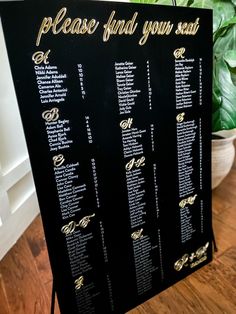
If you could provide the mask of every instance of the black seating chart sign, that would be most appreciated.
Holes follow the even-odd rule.
[[[211,143],[211,49],[212,19],[210,10],[125,3],[62,1],[39,3],[19,2],[2,5],[1,17],[14,81],[31,161],[60,308],[63,314],[124,313],[180,280],[212,260],[211,235]]]

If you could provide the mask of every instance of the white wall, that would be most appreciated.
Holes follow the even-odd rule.
[[[2,28],[0,23],[0,260],[17,240],[35,217],[39,211],[31,170],[24,136],[20,117],[9,65]]]

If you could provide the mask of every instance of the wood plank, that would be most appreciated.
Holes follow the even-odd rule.
[[[220,257],[213,262],[209,265],[198,271],[198,273],[192,275],[188,279],[192,287],[191,291],[198,291],[198,294],[201,299],[201,301],[207,309],[205,313],[226,313],[230,314],[236,313],[236,289],[232,285],[235,278],[235,271],[233,276],[228,276],[225,274],[233,274],[231,269],[223,264]]]
[[[218,220],[222,221],[222,223],[223,223],[236,231],[236,203],[232,206],[222,211],[217,217]]]
[[[236,205],[236,167],[234,166],[228,175],[218,187],[212,191],[212,201],[213,213],[217,215],[223,214],[225,210],[229,209],[229,207],[234,206]],[[235,166],[236,165],[236,159],[235,157]]]
[[[27,244],[25,237],[23,235],[8,255],[1,261],[1,272],[3,281],[6,288],[7,297],[10,309],[10,313],[25,314],[37,314],[48,313],[49,305],[49,299],[42,284],[32,255]]]
[[[226,269],[224,275],[226,279],[226,280],[230,282],[234,291],[236,290],[236,247],[232,247],[226,251],[222,256],[221,255],[219,261]],[[236,304],[236,292],[233,300]],[[218,266],[221,268],[222,268],[222,266]]]
[[[218,219],[218,217],[214,217],[213,222],[213,228],[217,245],[218,249],[218,252],[214,255],[217,257],[221,255],[232,246],[236,246],[236,234],[235,229],[232,228],[223,222],[222,220]]]
[[[187,313],[185,314],[207,313],[208,308],[206,306],[202,301],[201,303],[201,298],[197,290],[192,289],[192,285],[185,279],[180,282],[162,292],[157,296],[149,300],[140,306],[133,310],[128,312],[128,314],[136,314],[140,313],[145,314],[155,314],[159,313],[174,314],[180,314]]]
[[[231,314],[236,313],[236,269],[234,269],[234,276],[229,268],[233,265],[236,265],[236,249],[230,249],[227,253],[223,254],[221,258],[216,260],[185,279],[156,296],[135,309],[127,313],[130,314],[150,314],[163,313],[170,314],[174,313],[179,314],[203,313],[205,314],[209,313],[220,314],[224,313]],[[227,267],[221,260],[223,260],[227,258],[231,261]]]
[[[3,280],[2,281],[2,276],[0,273],[0,313],[3,314],[11,314],[10,311],[9,303],[8,302],[7,298],[6,291]]]
[[[52,280],[50,281],[45,284],[45,288],[50,299],[51,301],[52,286]],[[59,306],[58,303],[57,298],[56,296],[55,303],[55,310],[54,314],[60,314]]]
[[[214,215],[219,215],[226,210],[232,206],[232,203],[228,201],[225,197],[223,198],[219,195],[218,194],[217,190],[213,190],[212,195],[212,210]]]
[[[233,167],[231,171],[229,174],[223,181],[215,190],[215,192],[221,199],[222,200],[227,200],[227,202],[231,203],[231,205],[235,204],[236,196],[236,169],[234,168]]]
[[[47,248],[43,229],[42,224],[41,216],[38,216],[27,230],[26,229],[25,236],[37,267],[41,280],[44,284],[48,282],[51,282],[52,278],[52,275],[49,261]]]

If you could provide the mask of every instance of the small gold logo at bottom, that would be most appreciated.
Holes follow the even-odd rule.
[[[195,267],[199,264],[203,262],[207,259],[207,257],[205,254],[203,257],[196,261],[190,264],[190,268],[194,268]]]
[[[199,248],[194,252],[189,254],[185,254],[178,260],[174,263],[174,268],[176,271],[180,271],[183,267],[184,266],[190,266],[191,269],[201,263],[207,259],[207,249],[209,246],[209,242],[208,242],[203,246],[202,246]]]
[[[180,271],[183,267],[188,261],[189,256],[188,254],[184,254],[180,259],[175,262],[174,267],[174,268],[176,271]]]

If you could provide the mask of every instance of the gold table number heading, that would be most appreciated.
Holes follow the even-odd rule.
[[[179,202],[179,206],[182,208],[184,208],[187,204],[192,205],[194,204],[195,200],[196,200],[197,194],[196,194],[192,196],[187,197],[189,198],[184,199]]]
[[[134,240],[136,240],[142,238],[143,236],[142,231],[143,233],[143,228],[141,228],[141,229],[136,231],[131,234],[131,238]]]
[[[63,155],[64,154],[60,154],[58,155],[53,157],[53,163],[55,167],[59,167],[64,163],[65,159]]]
[[[32,59],[33,60],[35,64],[39,64],[43,63],[45,64],[49,64],[48,58],[51,51],[52,50],[48,50],[45,54],[43,51],[38,51],[33,54]]]
[[[90,219],[95,216],[95,212],[94,214],[90,215],[84,217],[79,221],[78,226],[82,228],[86,228],[90,222]]]
[[[74,283],[75,283],[75,288],[76,290],[80,290],[84,284],[84,278],[85,277],[81,276],[77,279],[76,279]]]
[[[123,120],[121,121],[120,126],[123,130],[130,129],[133,123],[133,118],[128,118],[127,120]]]
[[[178,122],[180,123],[184,121],[185,113],[185,112],[181,113],[176,116],[177,123]]]
[[[125,167],[127,171],[129,171],[133,169],[134,167],[136,168],[143,167],[145,164],[145,158],[144,156],[140,158],[136,160],[137,159],[133,158],[127,163]]]
[[[173,54],[175,55],[173,56],[177,59],[181,58],[182,59],[186,58],[185,57],[184,54],[186,50],[184,47],[182,47],[177,49],[176,49]]]
[[[44,111],[42,114],[42,118],[46,120],[46,122],[53,122],[58,120],[59,118],[59,109],[55,107],[56,108],[53,108],[49,110]]]
[[[90,219],[93,217],[95,217],[95,212],[94,214],[83,217],[79,222],[79,223],[74,222],[76,221],[72,221],[65,225],[61,228],[61,232],[65,234],[66,235],[72,234],[75,231],[76,227],[81,227],[79,228],[85,229],[88,225],[90,223]]]

